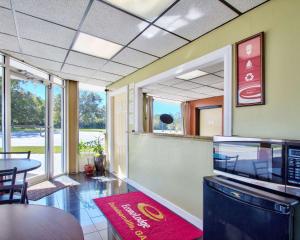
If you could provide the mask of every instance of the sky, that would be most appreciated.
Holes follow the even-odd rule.
[[[153,107],[154,115],[157,114],[159,114],[160,115],[165,113],[174,115],[179,112],[180,114],[180,103],[165,101],[157,100],[155,99],[153,103]]]

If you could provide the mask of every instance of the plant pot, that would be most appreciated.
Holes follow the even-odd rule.
[[[101,174],[99,175],[104,175],[105,171],[104,163],[105,159],[105,156],[103,155],[99,156],[95,156],[94,158],[94,162],[96,170],[96,172],[98,172]]]
[[[85,166],[84,164],[84,169],[86,176],[90,176],[93,175],[94,170],[94,166],[91,164],[86,164]]]

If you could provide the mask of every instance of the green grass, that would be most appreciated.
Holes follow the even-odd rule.
[[[106,129],[84,129],[80,128],[79,131],[86,132],[106,132]]]
[[[31,151],[32,154],[44,154],[45,152],[45,147],[41,146],[15,146],[17,147],[12,147],[12,152],[22,152]],[[61,147],[59,146],[54,146],[54,153],[61,153]]]
[[[14,128],[13,127],[12,132],[38,132],[41,130],[38,128]],[[86,129],[80,128],[79,130],[83,132],[106,132],[106,129]],[[42,128],[41,131],[44,132],[44,128]]]
[[[41,130],[38,128],[12,128],[12,132],[36,132]],[[43,131],[44,131],[44,128],[40,129]]]

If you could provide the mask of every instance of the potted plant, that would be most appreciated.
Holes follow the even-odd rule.
[[[87,176],[89,176],[93,175],[94,169],[94,165],[89,162],[89,158],[87,158],[88,163],[84,165],[84,171]],[[82,141],[80,141],[79,146],[79,151],[80,153],[84,153],[89,151],[89,147],[88,144]]]
[[[94,163],[96,170],[96,171],[100,173],[100,175],[104,175],[105,171],[105,166],[104,168],[105,160],[104,150],[103,146],[102,146],[99,138],[96,139],[92,141],[87,143],[89,145],[90,149],[94,154]]]

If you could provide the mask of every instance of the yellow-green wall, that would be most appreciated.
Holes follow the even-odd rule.
[[[166,137],[141,134],[137,135],[134,134],[130,136],[130,143],[132,147],[130,147],[129,160],[130,165],[129,170],[129,178],[156,193],[180,207],[186,211],[202,219],[202,184],[204,176],[212,175],[212,142],[206,140],[172,137]]]
[[[109,87],[113,89],[132,83],[138,82],[208,53],[262,31],[265,31],[265,68],[266,90],[266,105],[260,106],[239,108],[233,107],[233,134],[243,136],[300,139],[300,110],[299,106],[300,100],[300,78],[299,74],[300,64],[300,0],[272,0],[267,3],[253,10],[171,54],[117,82]],[[204,173],[211,173],[210,156],[212,146],[202,142],[184,143],[179,139],[159,139],[144,135],[142,136],[132,136],[129,142],[130,154],[129,165],[130,177],[138,182],[199,217],[201,217],[201,199],[202,195],[200,179]],[[193,170],[194,177],[186,177],[180,187],[176,188],[176,184],[171,182],[180,177],[179,170],[186,167],[186,171]],[[156,171],[148,165],[154,162],[160,164],[160,170]],[[183,199],[182,194],[191,197],[199,198],[199,202]],[[160,180],[159,184],[154,181],[166,175],[168,179]],[[201,173],[194,170],[193,165],[197,170],[201,168]],[[235,91],[235,77],[233,86]],[[233,96],[233,103],[235,106],[235,100]],[[197,154],[189,154],[193,151]],[[172,155],[173,150],[176,154]],[[182,195],[178,194],[180,190]]]

